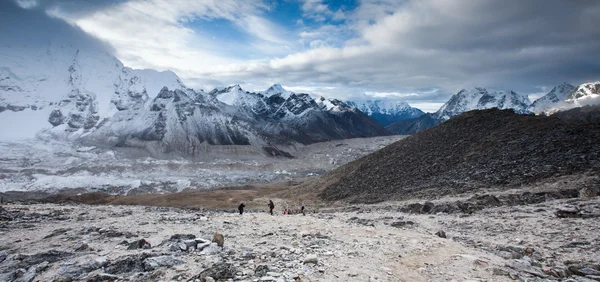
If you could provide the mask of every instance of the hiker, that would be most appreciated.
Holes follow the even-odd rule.
[[[244,203],[241,203],[238,207],[238,209],[241,216],[243,214],[243,210],[245,206]]]
[[[273,215],[273,210],[275,206],[272,200],[270,200],[268,205],[270,212],[271,215]]]
[[[303,203],[301,206],[301,209],[300,210],[304,217],[305,215],[305,208]]]

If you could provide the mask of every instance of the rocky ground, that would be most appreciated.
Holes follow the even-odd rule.
[[[480,195],[466,199],[455,198],[430,202],[398,202],[373,205],[356,205],[334,208],[315,208],[308,206],[308,214],[283,215],[281,200],[276,200],[276,215],[272,216],[261,210],[251,210],[241,215],[233,212],[137,206],[93,206],[73,204],[5,204],[0,211],[0,281],[205,281],[222,280],[245,281],[551,281],[600,281],[600,197],[555,199],[531,203],[505,202],[511,195]],[[471,204],[471,210],[435,210],[436,206],[462,206],[455,203]]]
[[[507,190],[527,185],[536,186],[543,182],[565,176],[571,176],[587,180],[569,183],[580,189],[589,186],[600,187],[600,143],[593,141],[600,139],[600,123],[594,122],[593,110],[588,115],[566,112],[573,115],[563,120],[554,116],[519,115],[509,110],[489,109],[464,113],[428,130],[418,133],[332,171],[311,184],[324,200],[333,201],[341,200],[365,203],[394,200],[406,200],[419,197],[436,197],[453,195],[490,187]]]

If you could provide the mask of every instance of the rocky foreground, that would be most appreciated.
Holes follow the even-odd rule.
[[[133,206],[104,206],[41,204],[7,204],[0,209],[0,281],[205,281],[222,280],[245,281],[548,281],[600,281],[600,197],[561,199],[526,205],[505,205],[480,195],[481,208],[464,211],[431,212],[445,203],[402,203],[352,206],[333,209],[310,210],[307,215],[269,215],[264,211],[253,211],[243,214],[202,210]]]

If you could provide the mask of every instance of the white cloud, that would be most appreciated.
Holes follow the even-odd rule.
[[[268,19],[269,6],[261,1],[215,0],[192,1],[176,0],[132,0],[84,14],[55,13],[114,46],[120,59],[128,66],[173,70],[192,86],[205,86],[240,83],[263,89],[276,81],[297,89],[308,89],[325,96],[349,98],[366,92],[396,94],[411,103],[429,106],[443,102],[452,94],[465,87],[481,86],[500,89],[510,88],[525,93],[541,92],[534,85],[550,86],[566,81],[576,84],[600,76],[600,19],[595,12],[600,11],[600,2],[548,0],[512,1],[481,0],[475,1],[449,0],[361,0],[355,10],[334,12],[322,0],[305,0],[300,4],[306,20],[344,20],[336,25],[324,24],[314,27],[305,25],[303,19],[292,19],[296,26],[286,29]],[[238,45],[223,42],[188,27],[194,20],[226,19],[251,39]],[[223,50],[249,53],[246,58],[232,56]],[[428,92],[433,88],[440,89],[434,93]]]
[[[132,0],[84,15],[70,14],[58,8],[52,9],[51,13],[81,27],[85,31],[113,45],[117,51],[116,55],[127,65],[136,68],[154,68],[160,70],[171,69],[185,78],[186,74],[204,73],[208,69],[220,65],[226,65],[244,62],[234,56],[221,54],[223,50],[256,47],[258,52],[271,52],[276,48],[284,51],[289,42],[284,39],[283,30],[276,25],[260,16],[266,7],[262,2],[227,0],[216,1],[152,0]],[[186,26],[187,23],[198,20],[227,19],[249,35],[252,41],[244,46],[223,46],[217,41]]]
[[[39,4],[37,0],[17,0],[16,3],[22,8],[26,9],[30,9],[35,7]]]

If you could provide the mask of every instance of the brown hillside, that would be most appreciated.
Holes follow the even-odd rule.
[[[486,187],[514,188],[524,184],[531,184],[550,177],[583,173],[599,174],[600,168],[600,123],[573,123],[554,117],[520,115],[508,110],[490,109],[465,113],[435,127],[397,142],[367,156],[336,169],[313,183],[311,187],[324,188],[318,196],[327,201],[344,200],[359,202],[374,202],[392,199],[405,199],[416,196],[434,197],[465,192]]]

